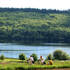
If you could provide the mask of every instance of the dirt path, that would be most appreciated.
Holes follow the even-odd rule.
[[[63,69],[52,69],[55,70],[70,70],[70,68],[65,68]]]
[[[70,68],[62,68],[60,69],[35,69],[38,70],[70,70]]]
[[[64,68],[62,69],[48,69],[51,70],[70,70],[70,68]]]

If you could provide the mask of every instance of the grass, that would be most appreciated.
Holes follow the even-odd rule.
[[[24,61],[24,62],[20,60],[16,59],[7,59],[3,60],[0,60],[0,70],[18,70],[16,69],[21,70],[28,70],[39,69],[43,69],[47,68],[47,69],[60,68],[70,68],[70,61],[62,61],[56,60],[52,62],[54,62],[53,65],[46,65],[48,64],[44,65],[41,65],[36,63],[31,65],[27,63]],[[46,62],[48,62],[47,60]]]

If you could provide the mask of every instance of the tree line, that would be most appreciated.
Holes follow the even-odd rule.
[[[21,8],[0,8],[0,42],[27,42],[25,43],[30,42],[32,43],[33,42],[37,43],[40,42],[38,43],[43,42],[57,42],[57,43],[59,42],[62,43],[60,42],[65,43],[63,42],[67,43],[70,43],[70,15],[69,10],[67,11],[53,10],[39,9],[27,8],[21,9],[23,8],[19,9]]]

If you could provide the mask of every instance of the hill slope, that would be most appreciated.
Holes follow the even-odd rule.
[[[0,42],[61,42],[70,43],[70,11],[64,11],[52,10],[48,10],[42,9],[44,10],[36,9],[21,9],[5,8],[0,8]]]

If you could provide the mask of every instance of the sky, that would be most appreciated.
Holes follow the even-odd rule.
[[[17,8],[36,8],[43,9],[41,8],[46,9],[52,9],[65,10],[70,9],[70,0],[0,0],[0,7],[4,7]]]

